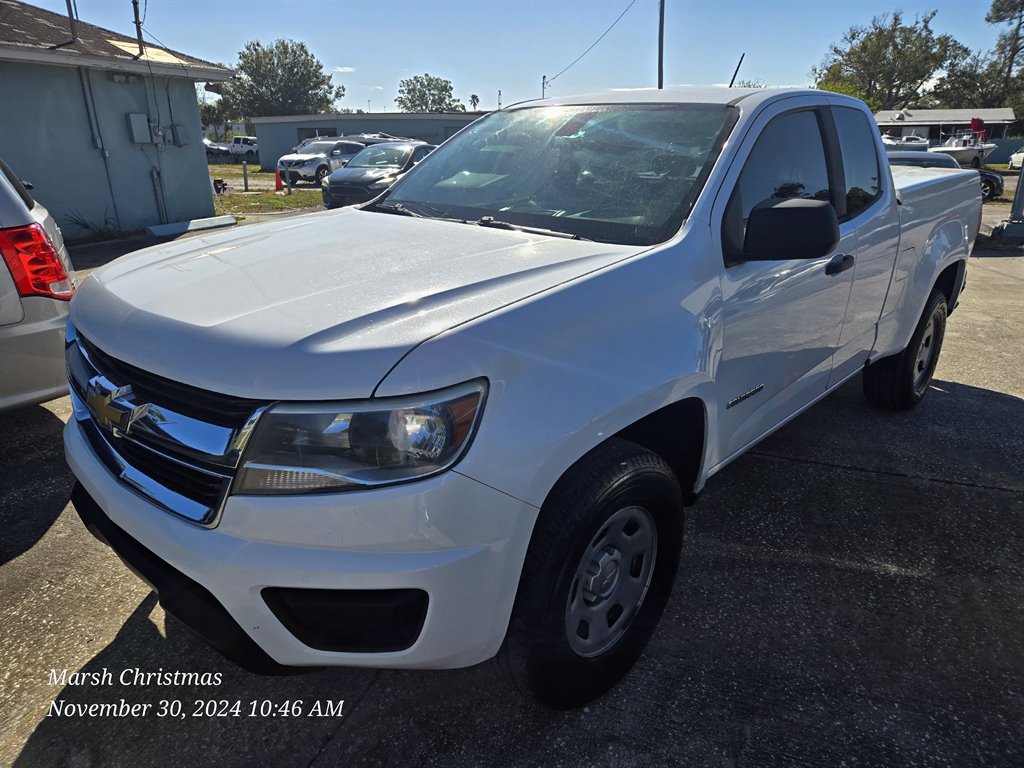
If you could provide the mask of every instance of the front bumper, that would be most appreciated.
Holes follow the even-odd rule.
[[[205,529],[169,514],[118,482],[94,454],[75,418],[64,429],[67,460],[81,485],[74,500],[84,520],[138,573],[156,588],[164,607],[242,667],[263,672],[280,672],[282,667],[341,666],[452,668],[472,665],[493,656],[504,638],[537,509],[452,471],[424,481],[368,491],[277,497],[229,496],[217,528]],[[411,645],[401,650],[385,652],[338,652],[314,648],[297,639],[269,606],[263,590],[425,591],[427,600],[421,628]]]
[[[316,178],[316,166],[306,167],[307,166],[293,167],[287,167],[279,166],[278,170],[283,182],[287,183],[287,177],[290,176],[292,182],[301,181],[314,181]]]
[[[357,204],[367,202],[385,191],[384,189],[372,190],[352,185],[336,186],[325,185],[321,187],[324,205],[329,208]]]

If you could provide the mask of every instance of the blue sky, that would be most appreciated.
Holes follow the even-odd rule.
[[[282,37],[304,41],[347,92],[340,107],[394,111],[399,80],[426,72],[452,80],[456,96],[466,104],[471,93],[479,95],[481,109],[495,109],[500,88],[504,105],[540,96],[542,75],[553,77],[591,45],[629,4],[630,0],[289,0],[139,0],[146,8],[145,29],[173,50],[232,65],[238,52],[248,40],[270,41]],[[665,83],[701,85],[727,83],[741,53],[747,53],[739,78],[757,78],[771,85],[807,85],[810,70],[851,25],[868,24],[873,16],[900,9],[907,20],[937,8],[933,30],[951,34],[967,47],[991,49],[999,31],[983,21],[990,0],[956,0],[894,3],[871,0],[720,0],[713,2],[666,0]],[[638,0],[595,48],[551,85],[549,96],[586,92],[612,87],[656,86],[658,0]],[[133,35],[131,0],[77,0],[80,19],[129,35]],[[33,4],[64,14],[65,0],[34,0]]]

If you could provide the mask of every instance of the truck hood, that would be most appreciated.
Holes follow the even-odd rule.
[[[132,253],[90,274],[71,303],[71,319],[81,334],[110,355],[173,380],[225,394],[262,399],[335,399],[368,397],[394,364],[418,343],[459,324],[639,252],[643,247],[611,245],[350,209],[243,227],[231,232],[182,240]],[[452,370],[454,384],[460,371]]]

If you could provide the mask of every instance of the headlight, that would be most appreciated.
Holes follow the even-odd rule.
[[[385,188],[390,186],[394,183],[395,179],[389,177],[384,179],[379,180],[370,184],[368,188],[372,190]]]
[[[456,464],[467,448],[478,424],[487,390],[486,381],[479,380],[415,397],[327,403],[289,404],[275,406],[263,414],[247,446],[232,492],[242,494],[285,494],[350,490],[415,480],[441,472]]]

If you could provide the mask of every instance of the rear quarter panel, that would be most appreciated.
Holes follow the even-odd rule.
[[[947,267],[959,261],[966,263],[978,233],[981,215],[981,194],[976,171],[893,167],[893,176],[899,200],[902,232],[897,260],[880,321],[878,334],[872,359],[896,353],[907,346],[938,277]]]

